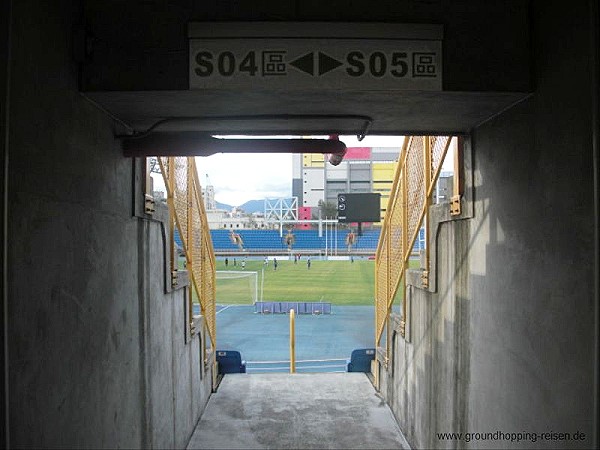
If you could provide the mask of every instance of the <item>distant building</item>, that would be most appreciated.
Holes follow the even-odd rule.
[[[214,188],[212,185],[208,185],[202,189],[202,192],[206,211],[207,210],[216,210],[217,208],[216,202],[215,199],[215,193]]]
[[[299,219],[310,218],[312,214],[312,209],[318,207],[320,201],[337,203],[337,197],[339,193],[365,193],[372,192],[381,193],[381,219],[384,217],[393,181],[394,173],[401,149],[402,139],[400,138],[398,147],[350,147],[347,152],[341,164],[334,166],[327,162],[323,154],[293,154],[293,174],[292,195],[298,197]]]
[[[231,212],[223,210],[215,209],[215,210],[206,210],[209,229],[227,229],[232,230],[255,229],[273,229],[277,228],[278,224],[265,221],[264,214],[260,213],[245,214],[235,210]]]
[[[445,171],[441,171],[438,181],[432,195],[432,204],[440,203],[449,202],[451,199],[453,191],[453,172]]]
[[[313,212],[318,208],[320,201],[337,203],[337,197],[339,193],[365,193],[372,192],[381,194],[380,207],[382,222],[386,212],[394,177],[395,171],[401,151],[402,139],[397,147],[367,147],[349,148],[341,164],[336,167],[327,162],[324,154],[293,154],[293,174],[292,195],[298,197],[298,220],[310,219],[314,216]],[[449,202],[452,195],[453,179],[451,171],[442,171],[432,195],[432,203]],[[307,223],[304,227],[310,227]]]

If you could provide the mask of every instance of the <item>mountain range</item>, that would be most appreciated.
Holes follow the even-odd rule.
[[[216,208],[220,210],[224,210],[229,211],[233,208],[231,205],[223,203],[216,201]]]
[[[245,212],[250,214],[256,212],[264,212],[264,200],[250,200],[237,207],[240,209],[244,210]],[[217,201],[216,204],[218,209],[223,209],[230,212],[233,207],[234,206],[222,203]]]

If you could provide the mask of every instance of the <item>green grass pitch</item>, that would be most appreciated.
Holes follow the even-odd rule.
[[[295,263],[286,259],[279,261],[275,272],[272,259],[266,267],[262,261],[247,260],[245,271],[258,271],[258,295],[260,301],[261,281],[261,272],[264,267],[263,301],[323,301],[338,305],[374,305],[374,275],[375,265],[373,260],[337,261],[324,261],[311,258],[311,266],[309,271],[306,262],[306,257]],[[228,280],[218,279],[217,284],[217,304],[231,304],[250,303],[240,299],[239,288],[239,281],[232,283]],[[229,258],[229,264],[226,268],[223,260],[218,260],[216,269],[220,271],[227,270],[241,270],[241,259],[237,258],[237,266],[232,265],[233,258]],[[244,289],[246,298],[248,288],[246,284]]]

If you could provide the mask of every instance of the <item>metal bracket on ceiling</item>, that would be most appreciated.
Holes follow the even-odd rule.
[[[356,134],[358,141],[362,141],[367,134],[373,122],[373,117],[362,115],[338,114],[316,114],[312,115],[302,114],[278,114],[274,115],[248,115],[214,116],[168,117],[157,121],[144,131],[135,131],[130,134],[124,134],[114,135],[118,139],[135,139],[144,138],[165,124],[187,122],[227,122],[250,121],[306,120],[323,120],[327,119],[342,120],[356,120],[364,122],[359,132]],[[320,133],[310,133],[314,135]]]
[[[366,136],[368,132],[373,120],[371,118],[369,121],[365,120],[365,123],[362,132],[359,134],[357,134],[357,139],[359,142],[363,140]]]

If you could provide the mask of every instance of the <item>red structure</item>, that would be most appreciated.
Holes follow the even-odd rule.
[[[348,147],[346,154],[344,158],[346,160],[369,160],[371,157],[371,147]]]
[[[310,220],[312,217],[312,208],[310,207],[299,207],[298,210],[298,220]],[[311,225],[308,223],[302,223],[297,225],[297,228],[302,229],[310,229]]]

